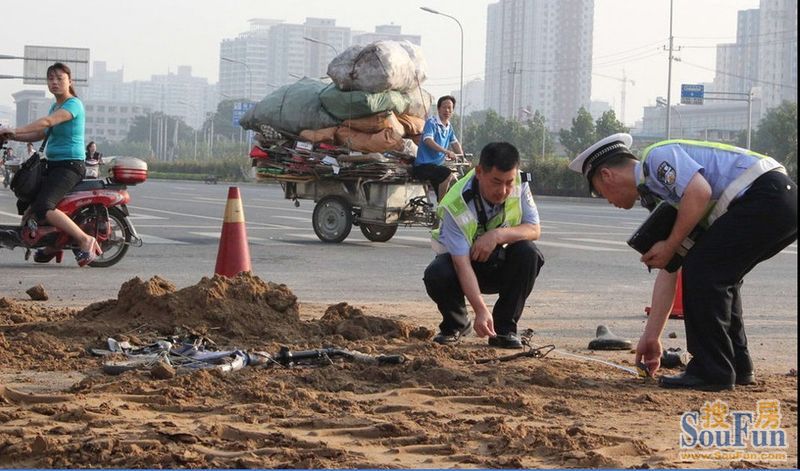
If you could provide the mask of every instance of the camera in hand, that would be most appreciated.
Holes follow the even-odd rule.
[[[632,235],[626,243],[642,255],[649,251],[656,242],[666,240],[669,236],[677,218],[677,208],[666,202],[662,201],[655,208],[648,217]],[[698,225],[683,242],[665,268],[670,273],[677,271],[681,266],[684,258],[702,232],[702,230]]]

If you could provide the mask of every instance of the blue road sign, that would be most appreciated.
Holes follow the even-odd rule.
[[[700,84],[681,84],[681,104],[689,104],[702,105],[704,98],[704,85]]]
[[[255,103],[249,102],[235,102],[233,106],[232,115],[232,124],[234,127],[239,126],[239,122],[242,116],[250,109],[255,106]]]

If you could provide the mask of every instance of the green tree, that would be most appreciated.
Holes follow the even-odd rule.
[[[752,140],[752,150],[771,156],[786,166],[789,174],[796,178],[797,172],[797,103],[785,101],[777,107],[769,109],[759,123]]]
[[[602,114],[600,118],[598,118],[595,124],[595,141],[617,133],[626,133],[630,130],[624,124],[617,119],[614,110],[608,110]]]
[[[576,117],[572,119],[572,126],[570,130],[561,129],[559,132],[559,139],[561,143],[571,155],[577,154],[593,144],[596,140],[596,135],[595,124],[590,113],[583,107],[581,106]]]
[[[192,140],[194,135],[194,130],[185,123],[182,118],[166,115],[162,112],[152,112],[145,115],[135,117],[126,137],[126,141],[139,142],[147,142],[154,139],[158,132],[156,127],[166,119],[166,135],[170,140],[174,140],[175,125],[178,125],[178,140]]]
[[[207,118],[203,125],[203,132],[208,133],[212,128],[215,139],[220,140],[220,139],[234,141],[238,141],[240,137],[240,133],[244,132],[240,126],[234,125],[232,121],[234,104],[238,102],[248,102],[247,100],[241,99],[227,99],[219,103],[216,111]]]

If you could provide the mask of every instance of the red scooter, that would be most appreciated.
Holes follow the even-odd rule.
[[[118,157],[113,162],[107,179],[94,179],[81,181],[56,206],[74,221],[84,232],[95,237],[104,252],[88,265],[92,267],[109,267],[120,261],[126,254],[130,245],[141,246],[142,242],[130,221],[127,203],[131,200],[126,186],[144,182],[147,177],[147,165],[144,161],[131,157]],[[78,251],[80,248],[68,235],[57,228],[46,224],[37,224],[33,218],[28,218],[19,226],[0,225],[0,247],[11,249],[21,247],[26,249],[25,260],[29,260],[33,249],[48,248],[51,253],[56,250],[54,257],[56,262],[61,263],[64,250]]]

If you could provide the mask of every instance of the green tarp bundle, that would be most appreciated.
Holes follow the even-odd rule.
[[[326,88],[325,84],[319,81],[307,78],[303,78],[297,82],[284,86],[269,94],[242,117],[239,123],[243,128],[260,131],[260,125],[268,125],[280,131],[284,131],[293,134],[299,134],[301,130],[325,128],[338,125],[340,120],[326,112],[323,108],[320,99],[320,93]]]
[[[320,94],[320,100],[324,109],[333,116],[341,120],[354,119],[372,115],[382,112],[391,111],[398,115],[404,113],[408,107],[410,102],[407,96],[400,92],[392,90],[383,92],[373,93],[362,91],[341,91],[333,84],[329,84]]]

